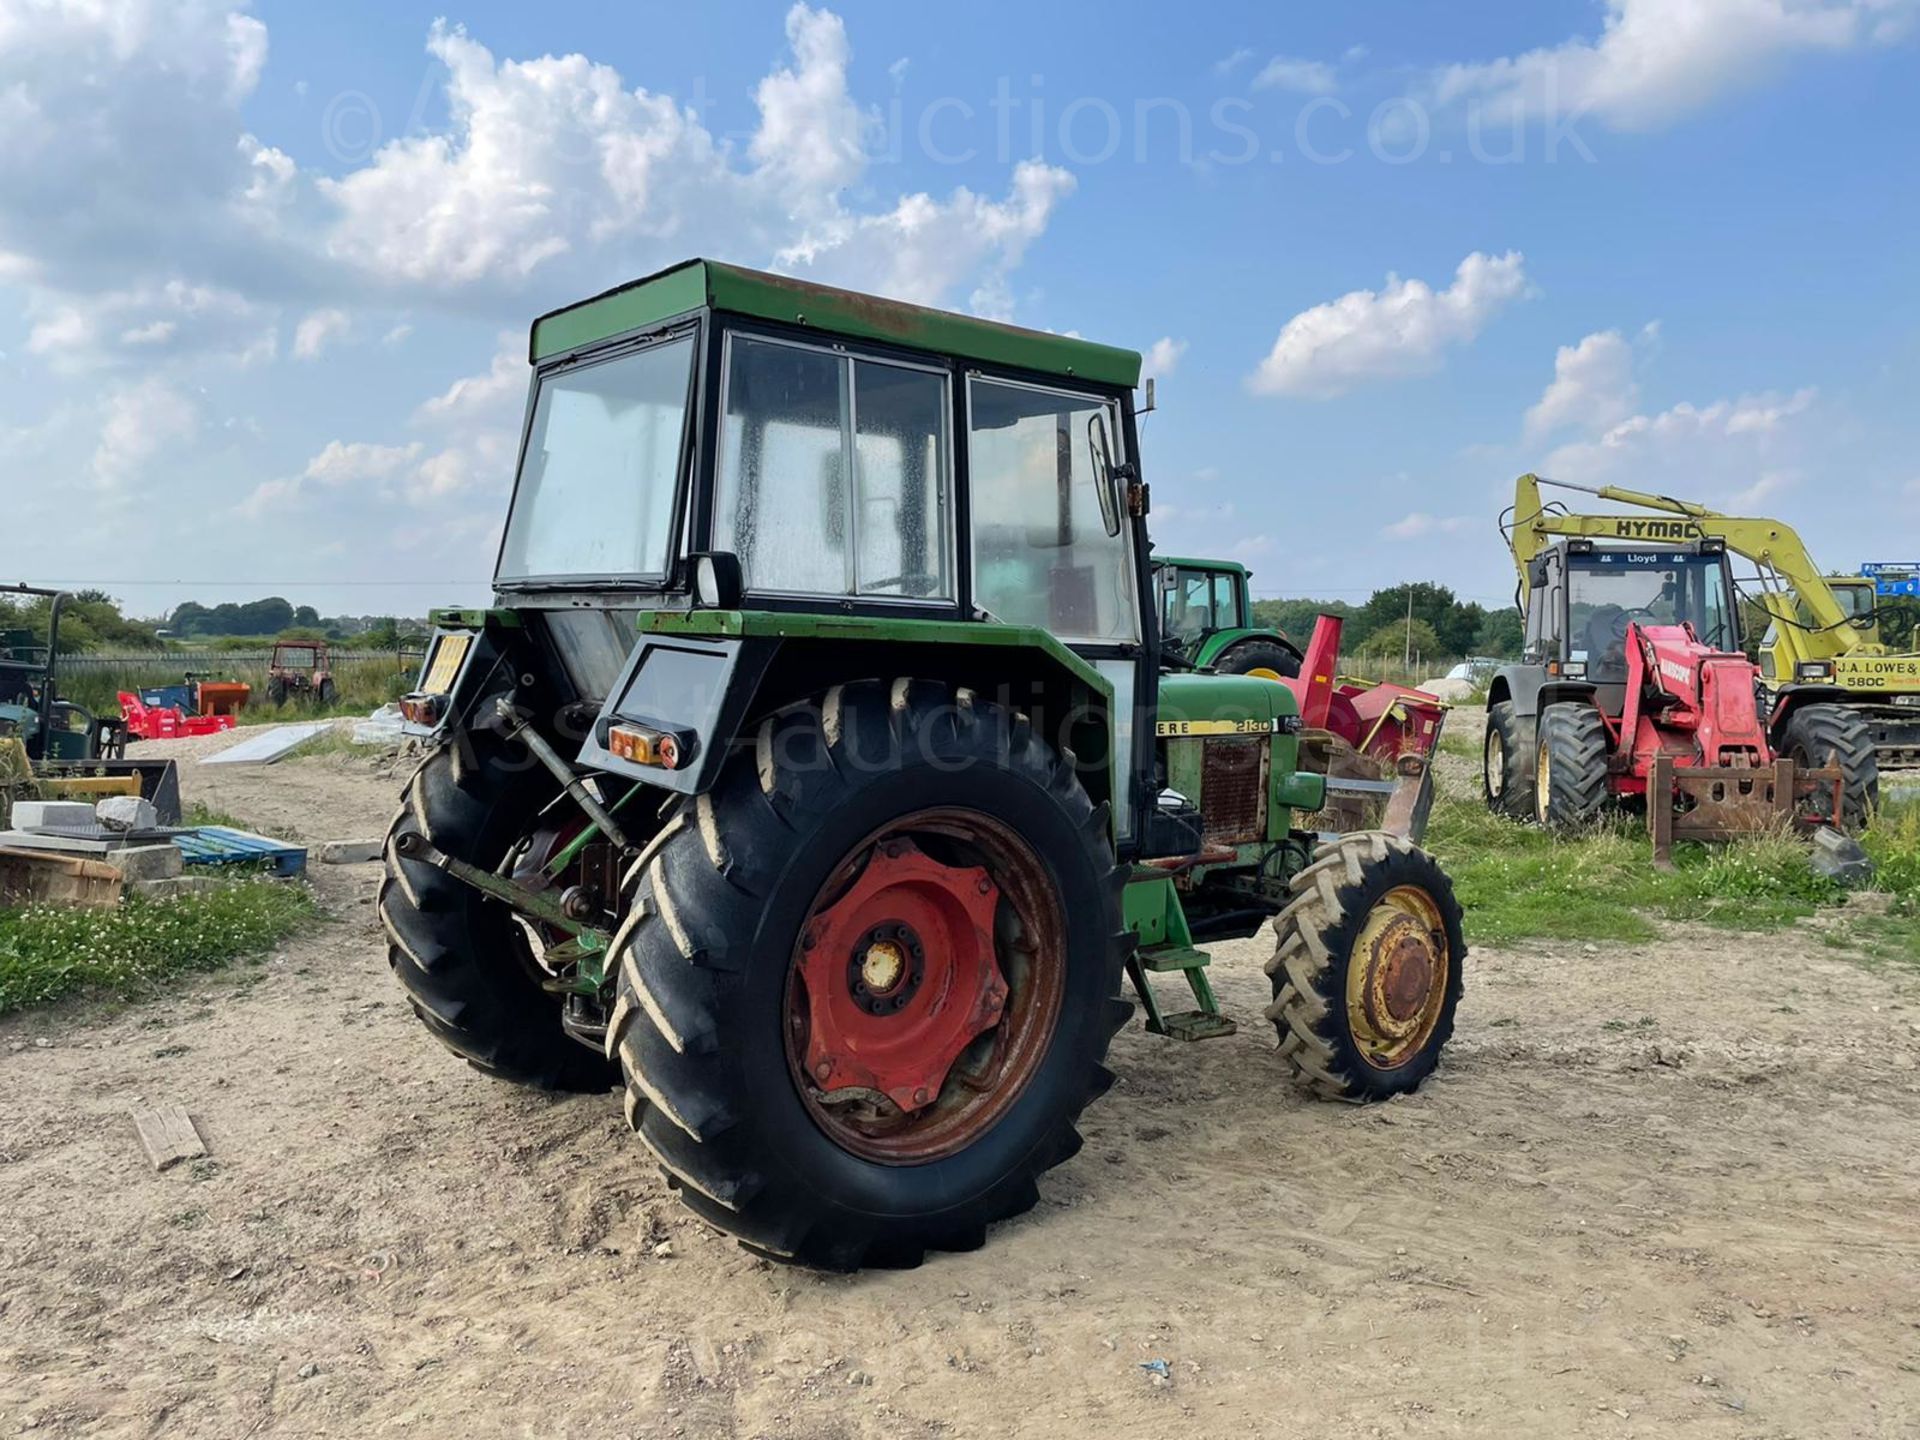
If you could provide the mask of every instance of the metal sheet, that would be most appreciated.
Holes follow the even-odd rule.
[[[213,755],[204,757],[197,763],[206,764],[272,764],[305,743],[332,728],[334,722],[328,720],[280,726],[248,738]]]

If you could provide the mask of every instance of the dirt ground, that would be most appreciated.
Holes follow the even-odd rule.
[[[1260,939],[1221,947],[1212,975],[1241,1032],[1188,1048],[1128,1028],[1115,1042],[1116,1089],[1088,1114],[1084,1152],[1046,1180],[1039,1209],[992,1232],[986,1249],[905,1272],[825,1278],[758,1262],[680,1210],[609,1096],[555,1100],[488,1082],[435,1047],[390,981],[373,906],[377,866],[314,867],[329,922],[271,957],[131,1006],[62,1005],[0,1021],[0,1433],[37,1435],[1044,1437],[1525,1435],[1920,1436],[1920,980],[1856,963],[1805,929],[1758,940],[1680,926],[1660,943],[1473,951],[1457,1036],[1439,1075],[1420,1095],[1368,1110],[1316,1104],[1290,1090],[1273,1055]],[[313,842],[382,831],[402,777],[360,756],[328,755],[261,768],[183,767],[187,797]],[[180,1101],[199,1123],[212,1157],[155,1175],[135,1144],[129,1107]]]

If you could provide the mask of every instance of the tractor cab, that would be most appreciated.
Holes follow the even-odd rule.
[[[1249,674],[1265,679],[1278,679],[1299,674],[1302,650],[1283,632],[1255,627],[1247,567],[1232,561],[1155,557],[1152,570],[1161,632],[1163,665],[1177,669],[1210,669],[1229,674]]]
[[[1739,650],[1738,610],[1724,546],[1713,540],[1682,546],[1616,548],[1575,540],[1546,549],[1532,561],[1525,620],[1525,662],[1543,667],[1550,679],[1581,682],[1602,688],[1601,707],[1618,714],[1629,669],[1628,625],[1691,625],[1698,639],[1715,652]]]

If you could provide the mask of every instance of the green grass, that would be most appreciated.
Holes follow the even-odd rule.
[[[78,992],[123,998],[149,992],[159,980],[174,974],[216,969],[245,956],[260,954],[312,921],[319,912],[305,886],[259,878],[240,879],[213,891],[160,901],[131,895],[118,909],[99,909],[42,906],[0,911],[0,1015]]]
[[[1474,800],[1439,798],[1425,841],[1451,873],[1473,939],[1494,945],[1528,939],[1645,941],[1657,937],[1661,920],[1695,920],[1739,930],[1770,931],[1844,899],[1845,890],[1811,871],[1806,846],[1787,838],[1764,837],[1721,846],[1682,845],[1675,850],[1675,871],[1665,873],[1652,866],[1650,841],[1642,824],[1623,816],[1577,837],[1563,838],[1492,815]],[[1920,862],[1920,836],[1906,843],[1896,836],[1879,842],[1894,866]]]

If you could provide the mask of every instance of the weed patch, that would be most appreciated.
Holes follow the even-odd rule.
[[[215,969],[243,956],[260,953],[312,921],[318,910],[305,886],[258,878],[239,880],[211,891],[155,901],[132,895],[115,910],[40,906],[0,911],[0,1014],[83,990],[114,997],[136,996],[171,974]]]

